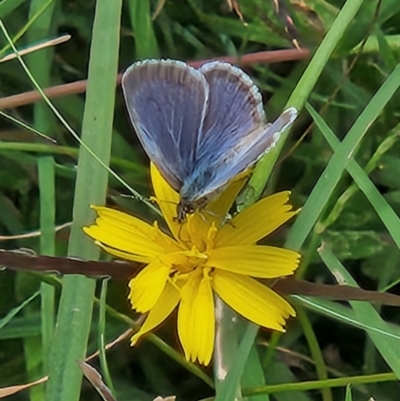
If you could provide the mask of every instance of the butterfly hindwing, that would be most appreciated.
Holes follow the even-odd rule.
[[[274,123],[266,125],[262,125],[245,137],[235,143],[235,147],[231,147],[225,153],[220,153],[210,162],[200,164],[197,170],[197,174],[195,178],[192,182],[192,187],[194,191],[194,200],[200,199],[204,197],[209,197],[214,193],[218,193],[218,190],[222,188],[234,177],[258,161],[260,157],[274,147],[282,132],[286,130],[293,122],[297,116],[298,112],[295,108],[290,108],[283,112]],[[206,185],[202,185],[205,181]]]
[[[260,93],[249,77],[239,69],[227,63],[217,62],[211,62],[202,66],[200,70],[204,75],[209,85],[209,99],[203,128],[199,135],[196,165],[183,187],[182,196],[193,202],[205,197],[209,197],[225,185],[234,177],[252,165],[267,151],[274,146],[281,133],[292,123],[297,116],[297,111],[293,108],[287,110],[272,124],[267,124]]]
[[[209,86],[209,96],[204,123],[198,139],[197,164],[203,160],[212,160],[214,155],[224,153],[230,149],[235,147],[237,142],[241,140],[264,123],[266,118],[263,108],[262,99],[257,87],[253,83],[249,76],[238,68],[226,63],[216,61],[204,64],[200,69]]]

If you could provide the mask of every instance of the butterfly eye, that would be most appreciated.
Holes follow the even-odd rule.
[[[182,198],[177,207],[177,215],[174,220],[180,223],[182,223],[186,221],[186,215],[189,214],[193,214],[196,209],[194,204],[188,203],[187,204]]]
[[[185,213],[188,214],[193,214],[195,211],[195,207],[191,204],[185,204],[183,207]]]

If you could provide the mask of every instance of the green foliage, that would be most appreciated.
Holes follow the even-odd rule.
[[[137,0],[94,2],[43,0],[3,0],[0,4],[0,17],[5,27],[0,36],[0,58],[13,50],[4,33],[8,33],[19,50],[67,32],[73,35],[69,42],[24,56],[30,78],[17,58],[0,64],[3,98],[35,89],[32,79],[43,88],[90,78],[85,96],[78,92],[51,99],[65,122],[44,101],[3,108],[0,129],[0,232],[3,248],[32,248],[38,253],[75,256],[96,259],[99,251],[80,232],[81,225],[92,221],[89,203],[103,203],[108,178],[107,203],[153,221],[157,216],[147,203],[121,195],[131,195],[130,187],[146,199],[151,195],[148,176],[148,163],[130,126],[119,88],[114,95],[115,74],[137,59],[155,57],[197,60],[294,47],[281,17],[275,13],[273,0],[238,0],[244,21],[230,9],[226,0]],[[245,66],[263,92],[268,116],[272,119],[289,103],[303,110],[290,135],[261,162],[241,200],[248,205],[262,193],[291,188],[292,202],[303,210],[290,226],[274,235],[273,242],[300,250],[304,257],[298,275],[312,281],[331,283],[341,279],[354,286],[399,292],[400,234],[400,143],[399,139],[400,31],[400,2],[396,0],[363,1],[359,0],[284,1],[296,28],[298,43],[316,53],[314,59]],[[1,370],[0,387],[27,383],[50,372],[53,376],[46,390],[48,400],[77,401],[82,377],[76,361],[101,348],[100,356],[89,363],[99,369],[118,400],[151,400],[158,396],[178,395],[180,400],[196,400],[215,395],[212,371],[186,363],[178,348],[172,321],[132,349],[125,338],[107,352],[104,346],[135,325],[135,317],[128,304],[126,283],[111,282],[101,285],[83,277],[64,278],[62,291],[58,277],[0,271],[0,364]],[[316,298],[293,297],[300,317],[290,322],[286,335],[259,333],[254,347],[255,327],[243,327],[243,339],[232,358],[234,366],[225,382],[217,383],[218,399],[234,399],[240,381],[242,395],[256,401],[284,400],[397,400],[399,391],[400,359],[397,351],[400,340],[400,310],[351,301],[349,305]],[[15,400],[44,398],[44,384],[11,396]],[[81,399],[97,399],[93,388],[84,380]],[[29,130],[29,126],[57,140],[55,144]],[[73,221],[73,227],[54,232],[53,227]],[[110,165],[116,175],[106,175],[110,149]],[[86,142],[80,148],[73,130]],[[6,116],[25,123],[21,126]]]

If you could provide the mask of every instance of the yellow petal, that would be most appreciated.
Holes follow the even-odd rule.
[[[204,213],[209,214],[214,217],[214,222],[217,227],[225,220],[228,213],[236,198],[246,182],[250,174],[250,170],[246,170],[234,178],[222,192],[211,201],[204,212]]]
[[[145,256],[127,252],[121,251],[105,245],[98,241],[96,241],[96,245],[97,245],[102,248],[105,252],[118,258],[136,262],[148,264],[155,258],[152,256]]]
[[[135,234],[150,238],[152,238],[154,234],[153,226],[142,220],[128,214],[111,208],[99,206],[92,206],[92,209],[96,210],[97,216],[95,224],[106,228],[109,226],[113,228],[119,228],[123,231],[127,231],[131,233],[131,234]]]
[[[215,247],[229,246],[227,245],[253,244],[273,232],[298,212],[292,212],[292,206],[287,203],[290,194],[289,190],[284,192],[278,193],[262,199],[242,212],[238,214],[230,221],[225,224],[216,236],[215,243]]]
[[[211,199],[208,205],[204,208],[199,209],[193,216],[188,216],[188,220],[187,229],[192,242],[201,249],[208,232],[212,224],[219,228],[224,222],[230,209],[238,194],[243,187],[249,176],[249,171],[245,171],[236,177],[221,192]]]
[[[130,235],[141,236],[148,240],[149,239],[159,246],[163,247],[167,250],[176,251],[181,249],[181,246],[173,239],[160,230],[156,221],[153,225],[152,225],[140,219],[123,212],[117,211],[117,210],[105,207],[91,207],[98,213],[98,217],[94,223],[107,229],[109,225],[129,233]]]
[[[149,311],[156,303],[160,297],[165,287],[170,270],[170,268],[159,260],[155,260],[144,268],[135,278],[130,281],[129,286],[131,291],[129,296],[132,306],[137,312],[144,313]]]
[[[202,250],[206,250],[206,234],[213,219],[205,210],[198,210],[194,213],[186,216],[186,220],[185,227],[187,229],[188,237],[190,244],[195,245],[198,249]]]
[[[177,305],[179,301],[179,292],[176,287],[168,282],[165,287],[164,291],[158,301],[155,305],[150,311],[145,321],[139,331],[132,336],[131,341],[131,345],[135,345],[138,339],[158,326],[170,315]]]
[[[182,233],[182,225],[178,223],[175,219],[177,215],[177,207],[180,198],[179,195],[166,181],[153,163],[151,163],[150,171],[152,183],[156,199],[165,220],[172,234],[176,239],[180,239],[184,233]]]
[[[268,246],[246,245],[240,246],[232,246],[213,249],[208,252],[209,259],[206,264],[208,266],[243,275],[264,278],[275,278],[292,274],[299,264],[300,258],[300,254],[291,250]]]
[[[165,249],[153,243],[150,239],[140,235],[130,235],[126,232],[117,229],[113,229],[108,225],[108,229],[104,227],[99,227],[97,224],[89,227],[84,227],[84,232],[89,236],[107,246],[124,252],[133,255],[138,255],[143,257],[146,259],[153,258],[160,254],[165,253]],[[137,258],[132,260],[138,260]]]
[[[286,319],[290,316],[295,316],[295,311],[288,302],[273,291],[255,280],[251,278],[226,272],[221,270],[215,270],[213,277],[213,288],[221,299],[234,310],[245,318],[258,325],[279,331],[285,331],[285,327]]]
[[[151,167],[151,177],[156,198],[163,215],[174,237],[183,243],[190,242],[201,248],[201,239],[205,237],[211,224],[215,224],[218,228],[226,217],[229,210],[238,194],[244,185],[250,173],[248,170],[235,177],[229,185],[218,195],[212,198],[206,207],[198,210],[192,215],[187,216],[187,222],[181,224],[176,221],[177,212],[177,208],[180,198],[179,194],[167,183],[158,170],[152,162]]]
[[[101,207],[94,207],[98,214],[95,224],[83,228],[85,233],[94,239],[109,247],[125,252],[129,254],[142,256],[147,259],[154,257],[159,254],[182,249],[178,243],[168,236],[160,231],[157,226],[152,226],[141,220],[127,214],[109,208]]]
[[[196,272],[191,274],[187,282],[181,289],[181,300],[178,312],[178,335],[185,353],[187,360],[194,362],[198,360],[200,364],[207,365],[210,363],[213,352],[215,329],[214,300],[209,277]]]

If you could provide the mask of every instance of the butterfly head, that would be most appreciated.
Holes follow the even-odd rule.
[[[208,201],[207,197],[204,197],[195,201],[191,201],[183,197],[181,197],[180,201],[177,206],[177,212],[176,221],[181,224],[185,222],[186,221],[186,217],[188,214],[192,214],[196,212],[198,210],[203,208],[208,202]]]

